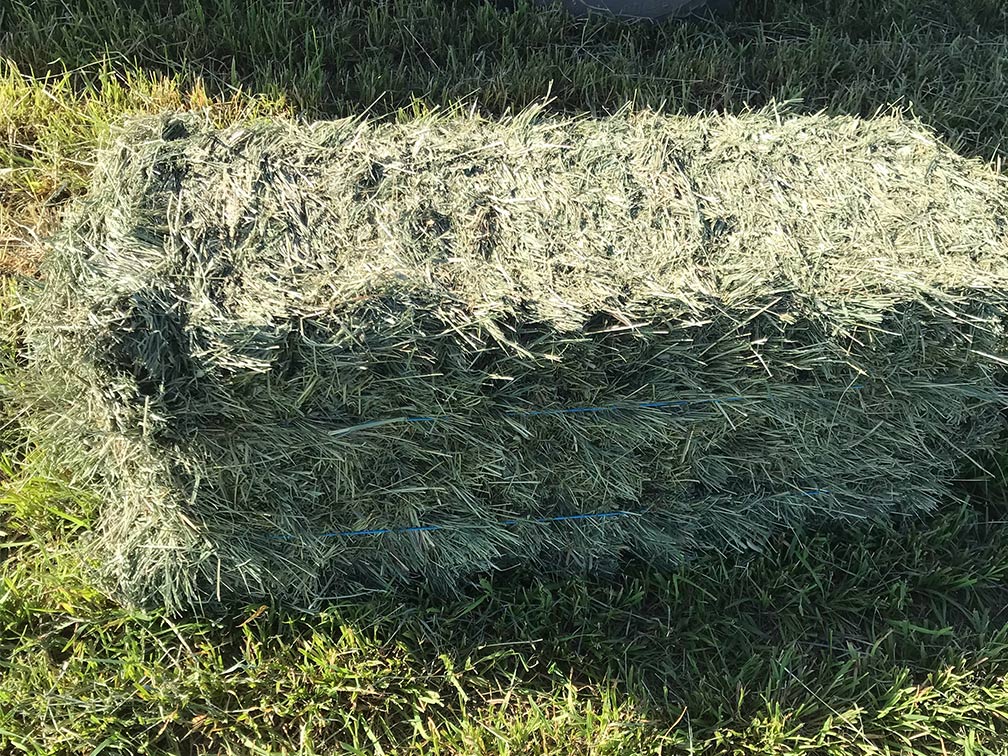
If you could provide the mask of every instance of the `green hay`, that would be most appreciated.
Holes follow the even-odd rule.
[[[32,296],[26,385],[37,434],[76,481],[101,493],[106,507],[92,543],[111,586],[127,599],[178,606],[266,597],[306,604],[355,589],[419,578],[451,586],[467,574],[522,563],[563,570],[612,567],[623,554],[668,564],[698,551],[760,547],[774,530],[823,521],[922,512],[947,500],[955,470],[994,444],[999,429],[1008,273],[1008,198],[1002,178],[948,150],[917,125],[894,119],[739,117],[674,118],[629,112],[604,120],[547,120],[534,110],[500,122],[458,113],[391,125],[348,120],[315,124],[253,123],[221,131],[178,116],[130,122],[100,158],[90,195],[75,208],[49,254],[44,285]],[[365,536],[328,536],[346,531],[432,525],[444,530]],[[545,523],[540,519],[612,511],[628,516]],[[656,400],[685,402],[674,407],[640,408]],[[616,407],[604,412],[557,413],[584,407]]]

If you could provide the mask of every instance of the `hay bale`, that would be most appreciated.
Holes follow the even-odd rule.
[[[958,466],[995,443],[1000,417],[1008,273],[1005,182],[982,166],[958,157],[918,126],[895,119],[736,117],[679,118],[627,113],[605,120],[549,120],[532,111],[502,122],[455,114],[396,124],[347,120],[315,124],[255,123],[219,131],[181,116],[131,122],[99,158],[92,190],[68,218],[47,259],[46,285],[32,297],[28,338],[36,436],[106,502],[95,542],[109,576],[126,598],[179,605],[267,596],[304,603],[347,590],[351,582],[384,585],[419,576],[451,585],[463,575],[517,563],[572,570],[611,565],[622,553],[672,563],[698,550],[759,547],[775,529],[837,519],[921,512],[945,500]]]

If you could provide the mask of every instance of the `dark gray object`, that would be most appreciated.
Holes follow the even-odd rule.
[[[573,14],[580,16],[595,14],[604,14],[627,18],[658,20],[669,18],[696,15],[729,13],[733,9],[734,0],[535,0],[541,6],[560,5]]]

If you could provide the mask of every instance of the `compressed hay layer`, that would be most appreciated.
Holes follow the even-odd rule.
[[[671,563],[697,550],[756,547],[776,528],[823,520],[923,511],[949,496],[949,482],[964,460],[992,446],[999,427],[1008,275],[1005,184],[995,174],[954,154],[917,126],[895,119],[720,117],[686,119],[636,113],[595,120],[548,120],[530,112],[500,123],[460,114],[405,123],[250,124],[218,132],[190,118],[170,117],[129,123],[99,160],[93,187],[53,245],[28,336],[36,432],[62,465],[105,499],[95,543],[115,587],[130,599],[180,604],[267,596],[301,602],[344,592],[357,582],[383,585],[418,576],[448,584],[473,571],[524,563],[556,569],[604,566],[623,553]]]

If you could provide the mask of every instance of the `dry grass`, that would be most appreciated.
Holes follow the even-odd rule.
[[[394,124],[348,120],[305,126],[250,122],[217,132],[196,118],[155,119],[132,124],[101,157],[92,190],[55,246],[27,328],[37,397],[31,420],[43,445],[110,500],[100,533],[116,584],[127,596],[178,604],[272,595],[299,602],[417,575],[449,586],[467,574],[516,562],[577,569],[607,565],[626,552],[667,564],[699,551],[757,547],[779,526],[929,509],[949,495],[948,485],[962,459],[995,445],[1007,285],[1004,179],[957,156],[920,128],[895,118],[870,120],[764,115],[687,119],[628,113],[606,119],[551,120],[531,111],[499,122],[461,113]],[[558,524],[540,520],[617,511],[630,515]],[[436,528],[371,537],[347,532]]]

